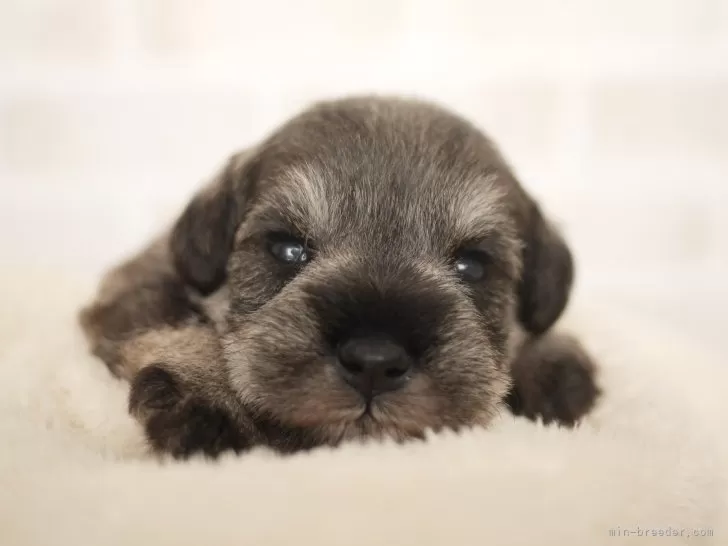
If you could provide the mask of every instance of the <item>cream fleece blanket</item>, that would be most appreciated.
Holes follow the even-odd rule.
[[[218,462],[160,463],[146,455],[140,431],[125,413],[126,386],[110,377],[101,363],[88,356],[74,320],[74,312],[93,286],[25,272],[2,280],[7,290],[0,315],[0,539],[2,545],[299,545],[527,545],[676,544],[680,543],[728,545],[727,470],[728,451],[726,443],[728,363],[674,334],[660,331],[594,303],[574,305],[562,324],[577,332],[601,362],[600,381],[606,393],[596,411],[575,431],[546,428],[504,414],[490,430],[432,437],[427,444],[350,446],[282,459],[262,451]]]

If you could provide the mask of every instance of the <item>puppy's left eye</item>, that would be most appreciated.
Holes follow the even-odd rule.
[[[272,240],[269,245],[269,251],[279,261],[287,264],[298,265],[306,263],[309,259],[309,250],[304,243],[292,238],[282,239],[277,237],[276,240]]]
[[[465,251],[459,253],[456,257],[454,264],[456,271],[461,278],[468,282],[477,282],[485,278],[487,258],[484,254],[476,251]]]

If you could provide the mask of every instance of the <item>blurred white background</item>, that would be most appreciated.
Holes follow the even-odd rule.
[[[562,225],[578,256],[580,295],[598,294],[717,345],[722,343],[728,299],[728,185],[728,0],[368,0],[251,1],[215,0],[0,0],[0,264],[5,271],[50,269],[91,277],[142,243],[172,218],[189,196],[231,151],[255,141],[312,100],[368,91],[407,93],[438,100],[465,114],[494,137],[527,186]]]

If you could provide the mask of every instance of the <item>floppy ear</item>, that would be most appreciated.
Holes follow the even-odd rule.
[[[538,206],[531,201],[529,205],[528,219],[524,230],[523,269],[519,287],[519,320],[528,331],[534,334],[544,333],[557,320],[567,305],[574,277],[574,265],[571,252],[562,237],[544,217]]]
[[[242,220],[251,183],[253,167],[250,152],[242,152],[230,158],[225,166],[210,184],[194,196],[172,229],[170,244],[175,267],[184,281],[205,295],[214,292],[225,281],[227,261],[233,245],[235,233],[239,224]]]

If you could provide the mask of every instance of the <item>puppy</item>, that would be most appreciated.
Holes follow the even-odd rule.
[[[435,105],[419,101],[377,97],[359,97],[317,104],[282,126],[259,145],[234,155],[212,182],[195,196],[169,231],[104,278],[96,300],[81,313],[81,323],[93,351],[115,375],[131,382],[129,410],[143,425],[152,448],[182,458],[199,452],[211,456],[263,444],[284,453],[361,438],[421,439],[426,431],[488,425],[505,400],[515,414],[571,426],[592,407],[598,395],[593,362],[576,341],[549,331],[567,304],[573,276],[573,259],[567,246],[522,187],[488,138],[463,119]]]

